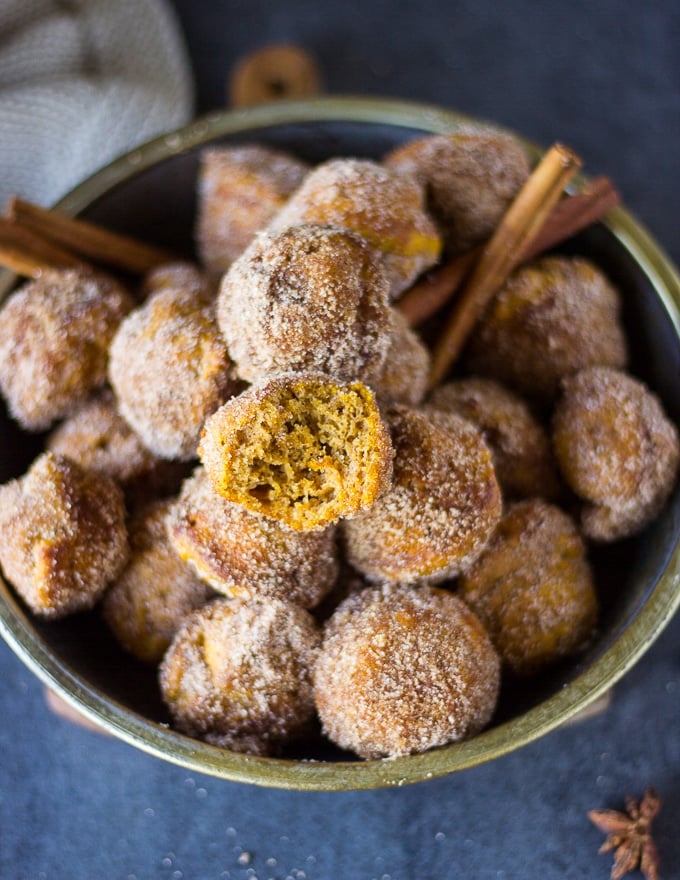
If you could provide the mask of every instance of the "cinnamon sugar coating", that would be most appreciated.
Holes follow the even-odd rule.
[[[280,746],[303,732],[314,715],[311,670],[319,642],[319,632],[309,613],[295,604],[272,598],[265,603],[237,600],[217,600],[190,616],[178,632],[160,667],[160,682],[163,698],[178,729],[188,734],[229,749],[257,754],[275,753]]]
[[[437,583],[456,575],[470,565],[481,553],[501,515],[501,495],[494,471],[491,453],[480,432],[468,422],[453,414],[425,413],[395,405],[386,415],[395,451],[392,487],[368,510],[343,525],[349,562],[372,581],[397,581],[403,583]]]
[[[627,359],[627,349],[624,331],[619,319],[620,299],[617,291],[593,264],[582,258],[546,257],[516,270],[497,294],[471,338],[466,353],[466,363],[470,372],[496,379],[533,398],[548,403],[558,394],[561,378],[590,366],[601,365],[624,367]]]
[[[515,138],[496,132],[475,130],[463,131],[431,136],[411,141],[389,153],[383,161],[392,169],[412,174],[426,188],[428,209],[438,225],[444,240],[446,251],[451,254],[462,252],[491,237],[503,216],[530,174],[529,160],[525,150]]]
[[[488,723],[495,708],[499,687],[499,659],[481,623],[464,603],[452,594],[437,588],[394,585],[368,589],[353,595],[343,602],[328,622],[314,671],[314,697],[325,734],[335,743],[369,759],[410,754],[472,736]]]
[[[229,401],[206,421],[198,453],[215,490],[226,499],[237,503],[256,513],[271,517],[296,530],[307,531],[324,528],[343,517],[349,517],[369,508],[390,484],[393,450],[372,391],[360,383],[342,384],[320,373],[291,373],[263,381]]]
[[[129,522],[130,559],[125,569],[106,593],[102,601],[102,611],[105,620],[122,646],[143,662],[158,664],[169,646],[175,633],[187,615],[206,604],[214,594],[208,585],[198,579],[189,566],[180,560],[169,542],[165,525],[170,502],[166,500],[150,504],[136,513]]]
[[[459,580],[459,595],[474,611],[485,626],[506,667],[517,675],[528,675],[582,648],[593,633],[597,618],[597,599],[583,541],[573,520],[560,509],[538,498],[513,504],[501,521],[484,553]]]
[[[69,415],[96,388],[104,384],[106,377],[108,348],[122,318],[133,306],[133,300],[119,284],[107,276],[76,270],[53,270],[43,272],[40,278],[26,283],[10,296],[0,310],[0,389],[5,397],[11,414],[23,427],[32,430],[44,430],[56,419]]]
[[[187,469],[185,464],[161,459],[151,453],[118,412],[114,396],[110,389],[105,389],[86,402],[71,416],[54,429],[46,440],[46,448],[56,454],[66,456],[84,467],[115,479],[124,489],[128,502],[134,504],[177,492]]]
[[[481,431],[492,452],[496,475],[504,496],[519,498],[536,496],[552,500],[560,496],[560,482],[548,434],[532,413],[525,401],[495,381],[476,377],[469,377],[449,382],[435,389],[425,408],[457,414],[475,424]]]
[[[437,229],[425,210],[425,194],[422,186],[410,175],[395,172],[372,161],[338,157],[313,168],[280,212],[274,218],[270,228],[276,231],[304,224],[333,224],[357,234],[366,240],[382,259],[387,275],[391,297],[396,299],[420,274],[438,262],[441,250],[441,242]]]
[[[308,225],[273,234],[260,235],[223,278],[217,304],[217,319],[240,377],[247,381],[256,381],[268,375],[295,370],[318,370],[345,381],[362,379],[384,362],[389,342],[389,313],[387,280],[376,256],[363,240],[339,228]]]
[[[177,554],[190,565],[200,577],[226,596],[266,601],[270,597],[285,599],[308,609],[316,606],[332,588],[337,577],[338,563],[334,528],[310,532],[295,531],[276,521],[251,512],[242,506],[226,500],[214,490],[203,468],[198,468],[191,479],[185,481],[180,496],[170,509],[167,524],[170,540]]]
[[[148,272],[144,277],[142,284],[142,293],[147,297],[161,290],[174,290],[195,293],[200,297],[208,301],[214,298],[214,284],[207,275],[195,264],[188,261],[177,261],[162,264]]]
[[[92,608],[110,582],[120,573],[128,558],[128,547],[123,496],[118,486],[109,478],[88,471],[66,458],[48,452],[39,456],[25,475],[0,487],[0,561],[4,574],[34,613],[46,618],[57,618]]]
[[[198,209],[196,235],[198,251],[202,262],[211,274],[220,274],[227,270],[232,262],[245,250],[255,235],[267,225],[302,181],[309,168],[307,164],[281,151],[258,145],[246,145],[203,149],[198,182]]]
[[[205,418],[238,389],[230,359],[215,322],[212,306],[206,305],[196,293],[165,288],[154,294],[123,321],[112,343],[110,353],[109,377],[117,397],[119,411],[150,451],[162,458],[187,460],[195,456],[201,429]]]
[[[677,477],[680,449],[677,430],[667,417],[658,398],[641,382],[620,371],[604,367],[594,367],[580,372],[564,381],[562,397],[554,411],[553,440],[556,457],[566,482],[586,503],[582,511],[582,528],[589,538],[599,541],[612,541],[637,533],[658,515],[673,489]]]
[[[378,369],[366,378],[366,382],[375,392],[382,404],[401,403],[406,405],[415,406],[421,403],[426,393],[431,362],[430,353],[419,337],[409,326],[405,318],[397,311],[391,308],[389,322],[389,341],[385,359]]]

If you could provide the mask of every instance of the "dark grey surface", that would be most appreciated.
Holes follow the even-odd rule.
[[[0,648],[0,878],[174,878],[337,880],[441,878],[607,878],[611,857],[595,854],[603,836],[584,817],[591,806],[620,806],[624,795],[654,783],[666,802],[656,825],[665,878],[680,877],[680,618],[676,618],[652,649],[615,689],[613,704],[605,715],[557,732],[494,763],[446,779],[405,789],[361,793],[313,794],[267,791],[196,776],[147,756],[119,742],[83,731],[47,713],[39,684],[3,644]],[[396,95],[437,103],[500,122],[544,143],[561,138],[583,154],[590,172],[606,172],[616,180],[628,205],[679,263],[680,241],[678,236],[680,111],[680,6],[669,0],[645,5],[619,2],[551,2],[403,4],[349,0],[343,4],[238,2],[175,0],[195,67],[199,110],[221,105],[228,71],[237,56],[266,42],[288,40],[304,44],[320,57],[330,91]]]

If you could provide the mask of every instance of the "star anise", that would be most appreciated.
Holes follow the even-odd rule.
[[[611,872],[611,880],[620,880],[623,876],[639,867],[646,880],[659,880],[659,860],[657,848],[652,838],[650,829],[652,821],[659,811],[662,802],[652,787],[648,787],[640,803],[630,795],[625,799],[626,813],[610,810],[593,810],[588,813],[590,820],[602,831],[608,835],[599,853],[615,850],[613,866]]]

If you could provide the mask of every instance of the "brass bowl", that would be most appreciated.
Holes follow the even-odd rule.
[[[600,631],[587,653],[525,684],[520,691],[506,686],[494,722],[485,732],[468,741],[393,760],[361,762],[323,745],[283,759],[261,758],[224,751],[171,730],[156,687],[155,672],[123,654],[95,613],[77,615],[62,621],[45,623],[30,616],[9,587],[0,580],[0,631],[19,657],[50,687],[75,708],[114,735],[150,753],[196,771],[232,780],[283,788],[317,790],[363,789],[405,784],[445,775],[499,757],[553,730],[604,693],[637,661],[666,625],[680,601],[679,571],[680,490],[676,490],[661,516],[641,536],[592,553],[603,609]],[[420,134],[448,132],[476,122],[444,109],[388,100],[349,98],[326,98],[209,115],[175,133],[156,139],[107,166],[67,195],[57,207],[176,250],[177,254],[190,254],[198,154],[207,143],[254,141],[280,147],[315,162],[336,154],[378,157],[399,143]],[[592,257],[621,289],[632,354],[632,369],[659,394],[672,419],[680,422],[680,320],[680,276],[649,235],[625,210],[618,208],[604,222],[582,234],[566,249]],[[23,473],[39,450],[42,439],[23,434],[4,412],[0,412],[0,483]],[[11,289],[16,280],[6,273],[0,276],[0,299]]]

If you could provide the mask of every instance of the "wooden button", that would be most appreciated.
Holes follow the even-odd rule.
[[[265,47],[244,57],[236,64],[229,81],[228,96],[231,105],[235,107],[243,107],[280,100],[307,97],[318,94],[321,90],[321,75],[315,59],[304,50],[292,45],[282,45]]]

